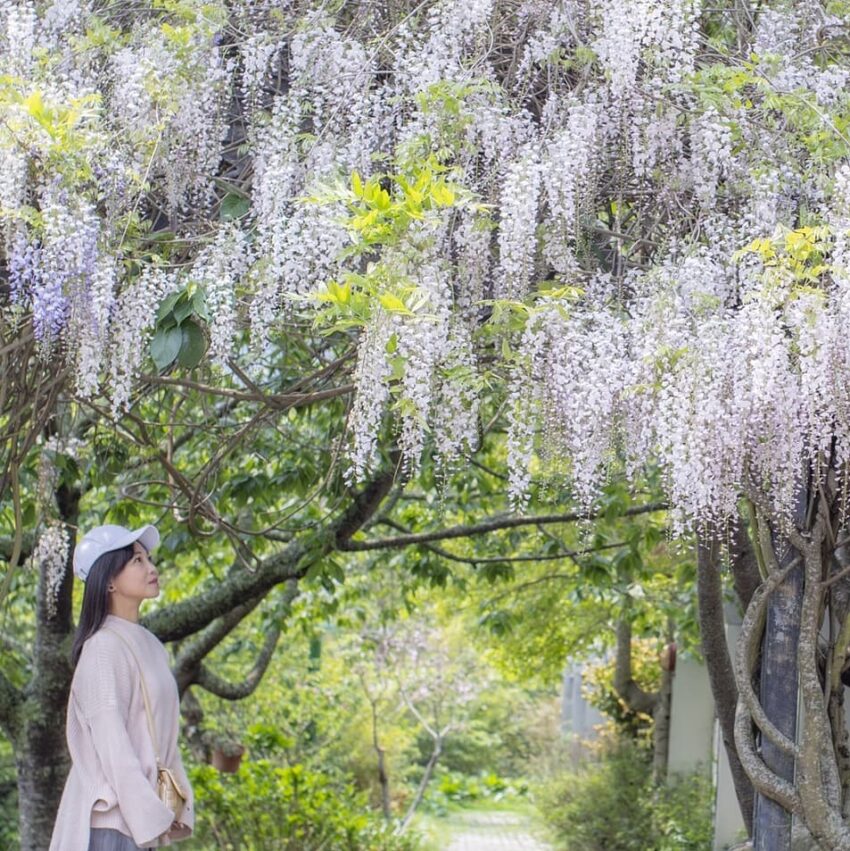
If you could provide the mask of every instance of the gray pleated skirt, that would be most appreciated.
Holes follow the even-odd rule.
[[[90,839],[88,851],[139,851],[140,847],[135,844],[132,839],[119,831],[114,829],[104,828],[92,828],[90,831]],[[148,851],[148,849],[143,849],[143,851]]]

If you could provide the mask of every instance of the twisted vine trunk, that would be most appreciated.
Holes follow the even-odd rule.
[[[753,846],[764,851],[782,851],[791,847],[791,817],[796,816],[796,830],[813,846],[829,851],[850,851],[850,831],[846,819],[849,765],[840,678],[845,662],[850,634],[847,621],[848,574],[837,560],[836,503],[828,500],[825,487],[808,508],[806,518],[786,530],[787,541],[778,559],[771,545],[762,547],[767,577],[747,609],[736,654],[736,674],[739,690],[735,738],[740,757],[758,792]],[[762,691],[758,698],[752,686],[753,674],[760,666]],[[756,748],[753,729],[758,729],[762,747]]]

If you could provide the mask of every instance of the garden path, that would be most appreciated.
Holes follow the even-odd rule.
[[[448,851],[551,851],[551,847],[534,836],[534,825],[527,817],[515,812],[487,811],[470,811],[454,815],[452,819],[452,836]]]

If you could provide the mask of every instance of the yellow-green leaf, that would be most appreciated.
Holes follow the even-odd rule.
[[[433,186],[431,190],[431,196],[438,205],[443,206],[451,206],[455,200],[455,193],[442,181]]]
[[[402,300],[397,296],[391,293],[385,293],[379,296],[379,301],[382,307],[389,312],[410,315],[411,312]]]

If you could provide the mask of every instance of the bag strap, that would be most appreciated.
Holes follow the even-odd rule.
[[[126,638],[116,631],[105,627],[105,630],[117,636],[127,647],[131,655],[134,659],[139,670],[142,694],[143,698],[149,731],[152,741],[157,766],[158,770],[162,768],[162,763],[157,739],[155,731],[150,701],[142,668],[137,656],[131,644]]]

